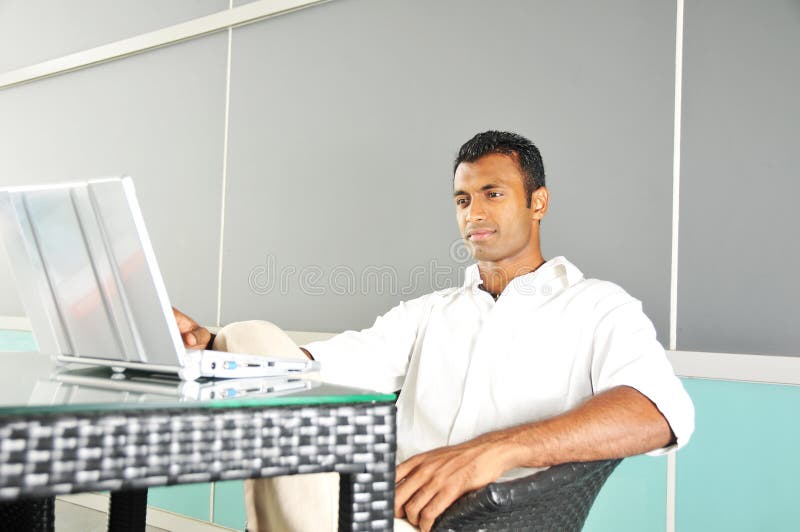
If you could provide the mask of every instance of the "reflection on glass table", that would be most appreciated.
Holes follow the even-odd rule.
[[[106,368],[87,368],[83,369],[55,371],[48,379],[39,379],[32,392],[30,404],[69,404],[74,402],[85,403],[162,403],[170,401],[202,401],[248,397],[273,397],[319,386],[319,382],[293,377],[280,377],[184,381],[165,374],[137,372],[114,373]]]
[[[177,377],[168,374],[130,370],[115,374],[110,368],[60,364],[48,355],[34,352],[0,352],[0,416],[16,415],[27,416],[36,413],[58,413],[109,410],[125,411],[146,408],[196,408],[207,409],[241,407],[306,405],[382,401],[394,401],[393,395],[306,379],[295,374],[277,377],[256,377],[240,379],[200,379],[196,381],[182,381]]]

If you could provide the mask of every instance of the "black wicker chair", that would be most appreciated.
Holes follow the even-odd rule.
[[[523,478],[501,483],[493,483],[479,490],[466,494],[452,504],[437,520],[434,526],[434,531],[450,531],[467,532],[483,530],[498,531],[503,530],[547,532],[553,531],[564,532],[581,531],[593,503],[603,484],[621,460],[615,459],[602,461],[561,464]]]

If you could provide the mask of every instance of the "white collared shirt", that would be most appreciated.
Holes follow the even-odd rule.
[[[657,455],[686,444],[695,427],[693,403],[672,368],[639,301],[611,282],[584,278],[580,270],[563,257],[555,257],[531,273],[514,278],[496,301],[482,288],[477,264],[466,268],[464,286],[435,292],[400,304],[376,320],[372,328],[345,332],[327,340],[304,346],[321,364],[323,379],[389,391],[403,388],[398,400],[398,463],[420,452],[468,440],[484,433],[549,418],[573,408],[599,392],[621,385],[632,386],[650,399],[666,418],[677,438],[677,445],[647,453]]]

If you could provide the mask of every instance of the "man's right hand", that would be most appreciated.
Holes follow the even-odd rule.
[[[172,309],[185,347],[189,348],[202,349],[207,347],[211,339],[211,334],[209,330],[201,326],[191,318],[174,307]]]

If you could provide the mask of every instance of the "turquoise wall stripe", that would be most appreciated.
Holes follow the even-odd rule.
[[[800,426],[798,422],[800,409],[800,386],[758,384],[695,379],[684,379],[685,386],[694,400],[696,411],[696,431],[688,446],[678,453],[676,475],[676,529],[680,532],[706,532],[712,530],[723,530],[727,532],[795,531],[800,529],[800,498],[796,480],[800,477]]]
[[[210,516],[210,483],[205,483],[192,484],[150,488],[148,492],[148,505],[204,521],[208,521]]]
[[[245,513],[242,481],[224,481],[215,483],[214,512],[214,523],[237,530],[243,531],[245,526],[246,517]]]
[[[665,457],[636,456],[625,459],[612,474],[601,491],[591,510],[584,528],[584,532],[664,532],[666,528],[666,487],[667,461]]]
[[[27,331],[7,330],[0,330],[0,351],[16,352],[35,351],[39,350],[31,332]]]

